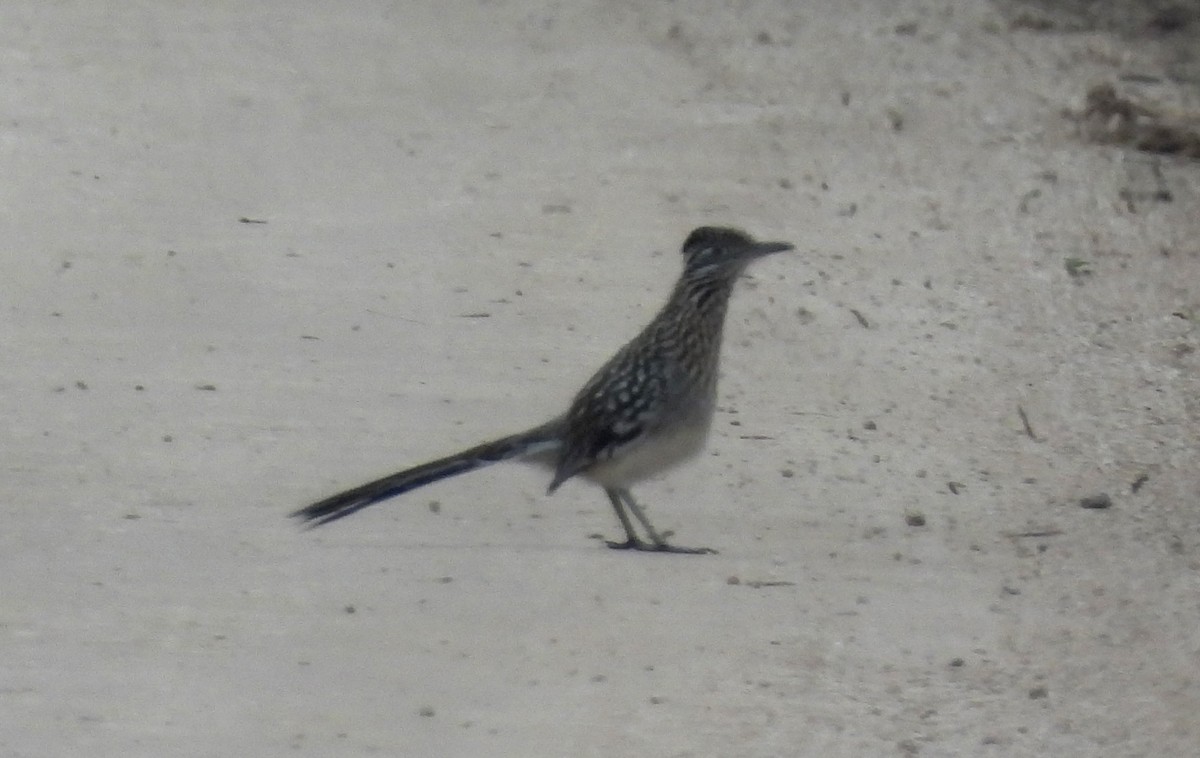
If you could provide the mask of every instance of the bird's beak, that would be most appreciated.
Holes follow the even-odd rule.
[[[747,257],[752,258],[756,258],[775,253],[789,251],[795,249],[793,244],[785,242],[755,242],[747,249]]]

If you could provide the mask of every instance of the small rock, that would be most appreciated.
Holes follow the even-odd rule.
[[[1089,509],[1106,509],[1112,507],[1112,501],[1110,496],[1105,493],[1100,493],[1094,495],[1088,496],[1081,499],[1079,503],[1082,508]]]

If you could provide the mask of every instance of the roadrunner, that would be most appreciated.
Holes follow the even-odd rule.
[[[759,242],[740,230],[705,226],[692,231],[682,246],[683,270],[667,302],[641,333],[621,348],[578,392],[565,414],[526,431],[487,442],[455,454],[389,475],[307,506],[291,515],[315,526],[335,521],[373,504],[435,482],[505,460],[516,459],[547,465],[554,471],[547,493],[552,493],[571,477],[580,476],[602,486],[624,531],[624,541],[607,541],[609,548],[672,553],[714,553],[711,549],[673,546],[653,527],[629,487],[697,455],[704,447],[714,416],[720,347],[728,301],[736,281],[750,263],[765,255],[794,249],[788,242]],[[640,537],[629,514],[641,525],[647,539]]]

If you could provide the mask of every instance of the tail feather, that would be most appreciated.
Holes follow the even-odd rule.
[[[341,519],[369,506],[435,482],[509,459],[537,457],[558,449],[561,445],[561,436],[557,421],[539,427],[485,443],[452,455],[404,470],[334,495],[293,512],[290,516],[300,519],[311,527],[316,527]]]

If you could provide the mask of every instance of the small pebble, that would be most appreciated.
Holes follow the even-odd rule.
[[[1082,498],[1079,503],[1082,508],[1089,509],[1106,509],[1112,507],[1112,501],[1109,495],[1104,493],[1097,494]]]

